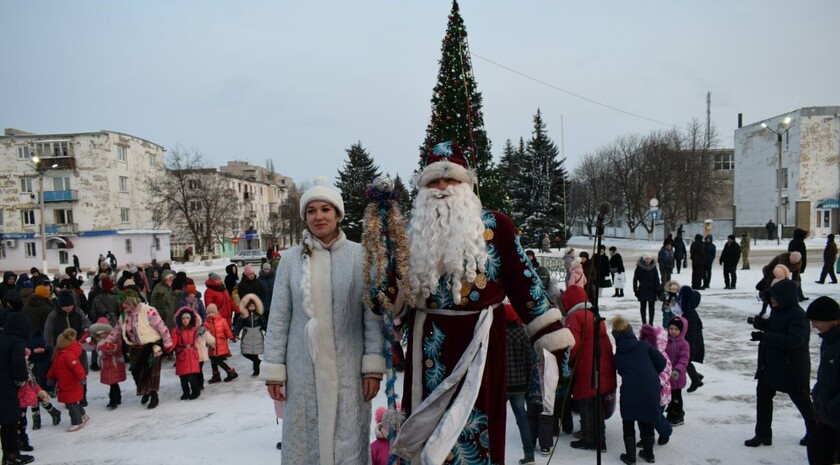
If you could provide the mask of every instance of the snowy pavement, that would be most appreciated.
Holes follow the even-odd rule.
[[[234,355],[230,360],[241,376],[233,382],[208,385],[200,398],[193,401],[179,401],[180,385],[172,364],[165,364],[162,374],[161,403],[156,410],[147,410],[133,394],[133,382],[122,382],[123,404],[114,411],[106,411],[108,388],[98,382],[98,372],[89,375],[89,423],[80,431],[68,434],[69,418],[64,407],[61,426],[53,426],[46,422],[42,429],[30,433],[37,464],[138,464],[230,463],[281,464],[282,452],[274,448],[282,432],[274,417],[273,404],[266,393],[263,383],[250,377],[250,362],[239,355],[239,344],[231,344]],[[780,245],[763,243],[753,247],[751,255],[752,270],[738,272],[738,290],[723,290],[722,269],[715,262],[711,288],[705,291],[698,311],[703,319],[707,362],[697,368],[705,377],[705,385],[694,393],[685,393],[686,424],[675,428],[670,444],[654,447],[657,463],[686,465],[701,464],[806,464],[805,448],[797,444],[804,433],[804,425],[797,411],[785,394],[776,395],[773,446],[753,449],[744,446],[743,441],[753,436],[755,413],[755,382],[753,378],[758,344],[749,340],[752,328],[745,320],[760,310],[753,286],[760,278],[762,266],[786,247],[787,240]],[[840,285],[820,285],[815,283],[822,265],[821,255],[824,239],[808,240],[809,260],[803,279],[804,293],[812,299],[822,294],[840,299]],[[640,320],[637,303],[628,284],[625,298],[602,297],[603,316],[623,315],[638,330]],[[619,456],[623,448],[620,416],[618,412],[607,421],[607,451],[602,457],[603,464],[620,464]],[[652,242],[604,239],[604,245],[617,245],[630,274],[642,250],[657,251],[660,244]],[[595,463],[595,453],[570,448],[571,435],[560,435],[552,463]],[[523,456],[515,420],[509,412],[505,463],[514,464]],[[220,272],[228,262],[217,260],[211,266],[195,265],[172,268],[187,271],[203,292],[203,282],[210,271]],[[812,376],[816,373],[820,338],[811,332]],[[593,241],[574,237],[570,243],[580,250],[591,250]],[[683,284],[690,281],[689,270],[673,276]],[[384,393],[374,400],[374,408],[385,404]],[[536,464],[549,463],[537,453]],[[716,241],[720,253],[724,241]],[[661,319],[658,307],[655,320]]]

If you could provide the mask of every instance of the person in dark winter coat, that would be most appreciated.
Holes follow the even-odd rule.
[[[151,307],[155,308],[170,331],[174,328],[175,324],[174,317],[174,313],[178,304],[178,299],[172,290],[172,284],[175,278],[175,273],[170,270],[165,270],[161,276],[161,282],[158,283],[153,290],[149,302]]]
[[[762,269],[763,279],[756,285],[756,289],[760,292],[760,296],[762,300],[762,307],[761,314],[764,314],[770,302],[766,300],[764,291],[768,289],[772,284],[773,280],[777,277],[775,272],[777,265],[783,265],[787,270],[787,274],[780,277],[786,277],[793,280],[799,286],[802,284],[797,280],[798,274],[793,273],[801,268],[801,254],[798,252],[785,252],[776,256],[766,265]]]
[[[836,284],[838,281],[834,270],[838,252],[838,248],[834,241],[835,235],[830,233],[827,237],[827,241],[823,253],[823,267],[819,278],[816,282],[824,285],[826,276],[830,276],[832,284]]]
[[[681,309],[682,315],[687,324],[685,330],[685,339],[689,343],[690,351],[690,361],[686,370],[691,383],[686,392],[693,392],[704,385],[703,381],[704,377],[702,374],[698,373],[694,363],[704,363],[705,353],[705,346],[703,332],[703,324],[701,319],[697,310],[701,301],[701,294],[688,286],[683,286],[678,295],[678,303]]]
[[[622,379],[619,397],[624,436],[625,454],[621,454],[620,459],[626,464],[633,464],[636,460],[636,447],[635,422],[639,422],[642,450],[638,455],[650,463],[654,462],[653,446],[654,440],[654,425],[660,420],[660,385],[659,374],[666,366],[666,359],[659,351],[648,343],[637,339],[632,328],[624,318],[617,316],[611,320],[612,332],[616,342],[615,366]]]
[[[531,370],[531,355],[532,347],[524,326],[509,302],[505,306],[507,342],[506,347],[506,388],[507,400],[515,417],[523,447],[524,459],[519,463],[533,463],[534,457],[535,442],[530,430],[525,402]]]
[[[237,287],[240,300],[247,294],[253,294],[259,298],[265,308],[265,300],[264,287],[257,278],[257,272],[252,265],[248,264],[243,268],[243,275]]]
[[[609,262],[611,276],[615,290],[613,297],[624,297],[625,273],[622,256],[617,252],[617,248],[613,246],[609,248],[610,257]]]
[[[2,301],[5,300],[5,296],[8,291],[16,288],[16,284],[17,276],[14,272],[6,271],[3,276],[3,281],[0,285],[0,306],[2,306]]]
[[[655,303],[661,287],[656,264],[650,252],[644,252],[637,263],[633,279],[633,286],[634,294],[640,302],[640,311],[642,324],[654,324],[653,321],[655,310]],[[645,310],[647,307],[647,315]]]
[[[692,264],[692,272],[691,287],[694,289],[703,289],[703,281],[705,270],[706,255],[703,243],[703,238],[700,234],[696,234],[693,241],[690,246],[689,253]]]
[[[677,234],[673,242],[673,247],[676,271],[678,275],[682,268],[687,268],[687,260],[686,262],[687,254],[684,238],[681,234]]]
[[[837,363],[840,359],[840,305],[831,297],[823,296],[814,300],[808,307],[806,315],[822,340],[820,351],[820,363],[815,384],[811,393],[817,420],[809,433],[808,444],[808,457],[810,465],[828,465],[840,462],[840,368]]]
[[[267,320],[271,306],[271,302],[273,295],[273,291],[275,282],[276,274],[271,264],[263,264],[258,280],[263,287],[263,301],[266,313],[265,313]]]
[[[29,301],[24,307],[24,311],[30,318],[34,327],[43,329],[48,316],[54,307],[50,287],[46,285],[39,285],[35,290]]]
[[[7,323],[0,335],[0,437],[2,441],[3,464],[21,464],[30,463],[35,460],[32,456],[20,454],[17,429],[19,417],[21,413],[18,393],[19,389],[26,381],[28,377],[26,366],[24,337],[27,336],[25,328],[18,326],[19,322],[12,321]]]
[[[671,280],[671,276],[675,263],[675,256],[673,250],[673,241],[670,239],[665,239],[661,248],[658,253],[657,261],[659,268],[660,276],[662,284]]]
[[[758,365],[755,377],[758,381],[756,390],[757,394],[757,412],[755,436],[744,443],[749,447],[772,444],[772,426],[773,399],[777,391],[787,393],[803,417],[807,436],[813,424],[814,411],[809,394],[810,376],[809,332],[808,321],[803,310],[798,304],[796,284],[789,279],[780,279],[767,290],[771,304],[771,311],[768,318],[755,317],[753,325],[757,331],[752,332],[751,341],[759,341],[758,354]]]
[[[716,255],[716,247],[713,241],[712,235],[705,236],[703,245],[705,256],[703,282],[703,288],[707,290],[710,286],[713,265]]]
[[[719,260],[720,265],[722,265],[725,285],[725,289],[735,289],[737,282],[737,276],[736,272],[738,263],[741,257],[741,248],[735,240],[735,235],[729,235],[725,244]]]
[[[228,292],[228,295],[233,296],[233,292],[237,287],[239,280],[238,267],[234,264],[230,264],[225,267],[226,275],[224,279],[224,285]]]
[[[578,401],[581,418],[581,439],[570,444],[573,448],[595,449],[596,428],[600,428],[600,435],[603,450],[605,442],[605,426],[601,417],[599,426],[596,416],[596,404],[602,402],[601,398],[591,385],[591,380],[593,368],[594,348],[593,344],[595,315],[583,289],[576,285],[569,285],[560,298],[566,311],[566,325],[574,336],[575,344],[570,352],[569,364],[573,369],[573,396]],[[601,396],[615,392],[617,385],[612,346],[606,330],[606,323],[600,321],[598,343],[600,347]]]
[[[765,225],[765,228],[767,232],[767,239],[770,240],[774,239],[776,233],[777,225],[771,220],[767,221],[769,222]]]
[[[796,272],[794,272],[793,280],[800,284],[797,288],[799,302],[805,301],[809,299],[803,295],[801,286],[801,276],[805,271],[807,263],[807,248],[804,240],[807,238],[807,231],[800,228],[796,228],[793,233],[793,238],[788,245],[788,252],[798,252],[802,255],[800,269]]]
[[[593,264],[596,269],[598,282],[597,283],[597,287],[602,288],[607,288],[613,286],[610,277],[610,270],[609,259],[606,254],[606,247],[602,245],[598,249],[598,254],[593,261]]]

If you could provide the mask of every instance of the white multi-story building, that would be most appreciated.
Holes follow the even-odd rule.
[[[27,270],[32,267],[41,268],[46,262],[50,273],[73,265],[73,256],[77,255],[84,270],[96,267],[98,255],[111,251],[121,263],[146,263],[154,259],[169,259],[169,231],[155,228],[149,205],[150,199],[146,182],[150,176],[163,170],[165,148],[142,138],[111,131],[58,134],[35,134],[7,128],[0,140],[0,198],[2,202],[0,213],[0,270]],[[44,241],[39,232],[43,221],[45,232]],[[36,165],[31,158],[37,156],[40,161]]]
[[[735,130],[735,180],[734,199],[736,228],[761,231],[769,220],[784,225],[784,237],[791,237],[793,228],[801,228],[813,235],[825,235],[838,232],[840,181],[840,106],[804,107]],[[781,202],[777,181],[780,145],[781,149]]]

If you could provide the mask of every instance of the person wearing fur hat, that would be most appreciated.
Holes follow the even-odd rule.
[[[119,383],[127,379],[126,365],[122,349],[122,339],[117,339],[113,342],[105,342],[105,338],[113,331],[113,326],[107,317],[102,316],[90,327],[90,334],[100,361],[100,383],[109,386],[109,402],[106,407],[109,410],[115,410],[121,403],[121,389]]]
[[[240,298],[239,307],[241,310],[241,299],[248,294],[253,294],[258,297],[263,305],[265,305],[265,294],[263,286],[257,278],[257,271],[251,264],[247,264],[243,269],[243,275],[237,287]]]
[[[776,256],[766,265],[762,269],[762,280],[755,286],[759,292],[763,302],[761,312],[762,315],[769,306],[769,302],[765,298],[766,294],[764,291],[770,288],[774,280],[781,277],[786,277],[792,280],[799,286],[801,285],[798,279],[798,273],[795,273],[800,270],[802,257],[800,252],[785,252]],[[776,270],[777,265],[781,265],[788,270]]]
[[[596,392],[591,383],[593,371],[594,345],[591,340],[594,332],[595,313],[583,289],[576,285],[569,285],[560,298],[566,311],[566,326],[574,336],[575,343],[570,353],[569,364],[573,369],[573,395],[579,406],[581,421],[581,439],[569,443],[572,448],[591,450],[596,449],[596,436],[600,438],[601,449],[606,449],[605,429],[604,418],[596,418],[596,405],[600,405],[603,395],[616,391],[616,373],[614,363],[613,348],[606,330],[606,324],[601,320],[598,330],[598,343],[600,347],[600,367],[601,381],[600,392]]]
[[[412,181],[417,191],[407,230],[407,267],[403,284],[395,278],[386,298],[394,307],[396,317],[405,310],[409,328],[414,331],[406,359],[403,406],[408,415],[392,447],[392,451],[408,460],[423,460],[429,463],[443,463],[449,454],[460,453],[453,447],[460,434],[462,448],[468,448],[482,459],[502,460],[505,455],[505,379],[497,373],[505,358],[505,322],[503,302],[506,295],[526,327],[526,333],[538,351],[549,350],[561,361],[565,358],[567,348],[574,344],[574,336],[562,325],[562,312],[552,307],[525,255],[511,219],[503,213],[484,209],[474,190],[478,179],[456,142],[443,142],[429,147],[423,168]],[[439,423],[445,403],[431,402],[440,395],[451,396],[453,406]],[[481,413],[481,424],[470,423],[470,412]],[[431,432],[437,425],[447,433],[439,435]],[[406,296],[417,306],[402,306]],[[388,306],[375,309],[381,313],[389,312]]]
[[[755,376],[757,380],[756,397],[756,416],[755,436],[744,443],[747,447],[755,447],[772,444],[772,422],[773,402],[776,392],[786,392],[804,419],[806,435],[802,442],[804,446],[813,423],[814,409],[809,395],[810,377],[810,360],[809,347],[810,333],[805,313],[798,304],[797,286],[792,280],[785,278],[779,280],[765,292],[772,308],[768,318],[755,317],[753,325],[757,331],[751,332],[751,341],[759,341],[758,352],[758,364]]]
[[[678,317],[681,313],[678,303],[678,294],[681,286],[679,282],[675,280],[670,280],[664,284],[663,291],[660,297],[662,301],[662,306],[661,310],[662,314],[662,327],[666,329],[671,320],[675,315],[675,311]],[[651,325],[654,325],[651,320]]]
[[[656,263],[651,252],[644,252],[637,262],[633,280],[633,286],[634,294],[640,303],[641,324],[654,324],[653,321],[655,310],[655,302],[661,291],[661,285]]]
[[[119,319],[111,332],[103,341],[107,343],[117,344],[119,339],[128,346],[128,351],[131,373],[137,388],[137,395],[142,396],[141,404],[148,404],[148,409],[154,409],[159,403],[158,393],[160,386],[161,357],[164,352],[171,353],[173,346],[170,333],[156,309],[142,302],[138,293],[133,290],[124,290],[118,296],[122,312]]]
[[[823,267],[820,274],[820,278],[815,282],[819,284],[824,284],[827,276],[831,277],[831,284],[837,284],[838,280],[835,274],[835,264],[838,253],[838,249],[836,244],[834,241],[835,237],[834,234],[829,234],[826,241],[826,245],[823,252]]]
[[[737,281],[737,265],[741,258],[741,248],[735,240],[735,235],[729,235],[719,259],[719,263],[723,268],[723,274],[725,286],[725,289],[735,289]]]
[[[638,421],[642,447],[638,455],[649,463],[655,462],[653,447],[655,439],[654,426],[661,419],[660,402],[660,388],[659,374],[666,368],[666,358],[655,348],[646,342],[637,339],[630,324],[619,315],[611,319],[612,334],[616,342],[616,350],[614,359],[615,367],[622,379],[619,398],[623,429],[625,453],[620,455],[621,461],[626,464],[636,464],[636,442],[635,423]]]
[[[175,324],[174,317],[174,310],[178,300],[172,289],[172,284],[175,279],[175,273],[170,270],[165,270],[161,276],[161,282],[157,284],[153,290],[149,300],[152,307],[154,307],[157,311],[169,330],[173,329]]]
[[[259,378],[265,380],[269,394],[276,401],[286,400],[283,430],[283,460],[291,464],[349,464],[370,463],[369,430],[358,426],[371,422],[371,401],[378,393],[385,366],[381,320],[364,308],[362,296],[365,291],[362,265],[363,251],[359,244],[348,240],[339,225],[344,216],[344,202],[339,192],[327,185],[316,185],[304,191],[300,203],[300,217],[306,224],[302,243],[288,250],[278,266],[277,281],[265,342],[265,349]]]
[[[209,307],[211,304],[215,305],[218,311],[223,318],[227,320],[230,326],[233,322],[233,315],[236,309],[236,305],[227,290],[220,276],[212,271],[205,282],[206,288],[204,298],[205,308]]]
[[[57,400],[65,404],[70,416],[71,424],[67,431],[72,432],[82,429],[89,419],[82,404],[85,393],[84,385],[86,378],[86,372],[82,365],[80,358],[84,352],[77,339],[77,332],[72,328],[67,328],[57,338],[53,362],[47,375],[48,380],[54,381],[57,387]]]
[[[264,353],[264,333],[267,328],[267,320],[264,314],[264,308],[262,303],[258,296],[254,294],[245,294],[240,303],[240,309],[239,316],[233,330],[235,337],[239,338],[241,345],[241,354],[246,358],[252,362],[253,370],[252,377],[258,377],[260,373],[260,365],[261,361],[259,356]]]
[[[840,305],[831,297],[823,296],[814,300],[808,307],[806,317],[810,320],[811,326],[819,332],[819,336],[822,340],[820,350],[820,363],[818,368],[816,382],[811,392],[817,420],[809,433],[808,448],[809,465],[828,465],[840,462],[840,368],[838,364],[840,357]]]
[[[0,331],[0,384],[0,438],[2,442],[3,462],[10,464],[24,464],[34,462],[34,457],[20,453],[17,428],[20,415],[20,406],[18,394],[19,388],[27,381],[27,372],[25,356],[24,328],[14,326],[19,323],[13,322],[5,326],[4,331]]]
[[[176,375],[180,377],[182,392],[181,400],[194,400],[200,396],[202,379],[198,346],[201,342],[198,327],[201,326],[201,320],[197,313],[189,307],[181,307],[175,314],[176,328],[171,332],[175,356],[175,367]]]

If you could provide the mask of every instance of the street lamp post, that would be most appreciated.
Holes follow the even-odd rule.
[[[774,133],[777,137],[778,149],[777,172],[777,210],[776,214],[777,238],[777,243],[779,245],[783,229],[781,220],[782,204],[782,186],[783,182],[782,173],[782,141],[783,135],[787,133],[790,128],[791,119],[788,115],[778,127],[778,130],[774,130],[765,123],[761,123],[762,127]]]
[[[40,220],[40,230],[42,257],[42,267],[41,271],[44,276],[48,276],[48,266],[46,246],[45,217],[44,187],[43,183],[45,174],[48,170],[57,168],[57,163],[47,167],[42,166],[41,161],[36,155],[32,159],[34,169],[36,170],[39,176],[39,198]]]

